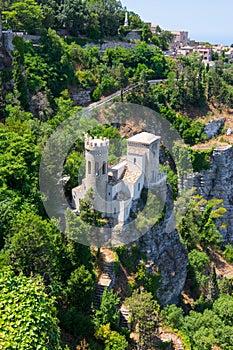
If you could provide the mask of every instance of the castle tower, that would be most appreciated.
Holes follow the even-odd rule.
[[[128,19],[128,13],[126,10],[125,16],[124,27],[128,27],[129,26]]]
[[[129,171],[134,172],[142,172],[144,175],[144,186],[149,187],[151,183],[155,181],[157,176],[159,172],[159,157],[160,137],[150,133],[146,132],[142,132],[132,137],[127,140],[127,157],[128,167]]]
[[[92,188],[95,193],[95,199],[94,203],[95,205],[95,209],[103,213],[107,212],[106,211],[106,200],[108,177],[108,158],[109,140],[105,138],[93,138],[86,134],[85,137],[85,151],[86,169],[85,186],[85,190],[87,191]]]

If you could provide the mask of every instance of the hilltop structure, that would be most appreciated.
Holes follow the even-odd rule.
[[[127,156],[121,162],[108,169],[108,160],[109,140],[106,138],[93,138],[85,134],[85,149],[86,175],[80,186],[72,189],[73,206],[79,211],[80,204],[80,200],[84,198],[88,190],[93,189],[95,193],[94,205],[96,210],[100,211],[105,217],[110,217],[120,222],[125,222],[129,217],[132,206],[134,201],[139,199],[143,188],[157,188],[166,184],[166,174],[159,172],[159,157],[160,137],[147,132],[142,132],[132,137],[127,140]]]

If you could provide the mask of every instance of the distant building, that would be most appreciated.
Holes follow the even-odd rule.
[[[172,46],[176,47],[181,46],[186,46],[188,43],[188,31],[176,31],[172,30],[170,31],[173,35],[173,37]]]
[[[190,54],[190,53],[197,52],[202,56],[203,62],[210,62],[212,59],[212,49],[210,48],[205,47],[201,46],[194,46],[196,47],[190,46],[184,46],[176,50],[177,56],[186,56]]]
[[[193,50],[197,52],[202,56],[204,62],[210,62],[212,59],[212,50],[213,49],[209,48],[206,47],[200,46],[197,47]]]
[[[177,52],[177,56],[186,56],[193,52],[194,52],[194,47],[190,46],[184,46],[182,47],[178,49],[177,48],[176,54]]]
[[[143,188],[162,188],[166,183],[166,174],[159,172],[159,157],[160,137],[150,133],[142,132],[132,137],[127,140],[127,157],[111,168],[108,168],[108,160],[109,140],[105,138],[93,138],[88,135],[85,136],[85,149],[86,175],[81,185],[72,189],[73,206],[79,212],[80,200],[84,198],[88,190],[92,189],[95,193],[95,209],[101,212],[106,217],[110,217],[120,222],[125,222],[129,217],[131,208],[134,201],[139,199]]]

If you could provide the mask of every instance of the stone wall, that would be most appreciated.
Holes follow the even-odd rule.
[[[197,189],[198,193],[207,199],[215,198],[219,199],[223,199],[224,206],[227,210],[227,212],[219,223],[219,228],[222,223],[226,223],[228,227],[224,228],[220,228],[225,243],[229,243],[233,244],[233,149],[231,145],[227,146],[219,147],[214,150],[213,155],[211,161],[211,165],[209,170],[204,170],[199,173],[194,174],[193,184]]]
[[[3,35],[4,47],[8,54],[11,56],[11,52],[14,50],[13,39],[13,34],[10,32],[4,32]]]

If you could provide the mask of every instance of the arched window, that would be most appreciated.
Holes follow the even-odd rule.
[[[140,191],[141,187],[141,185],[142,184],[138,183],[138,191]]]
[[[88,161],[88,174],[91,174],[91,161]]]
[[[136,158],[134,158],[134,164],[136,164]]]
[[[102,173],[103,175],[106,174],[107,169],[106,168],[106,162],[103,162],[102,169]]]
[[[95,175],[98,176],[99,176],[99,164],[97,161],[95,164]]]

